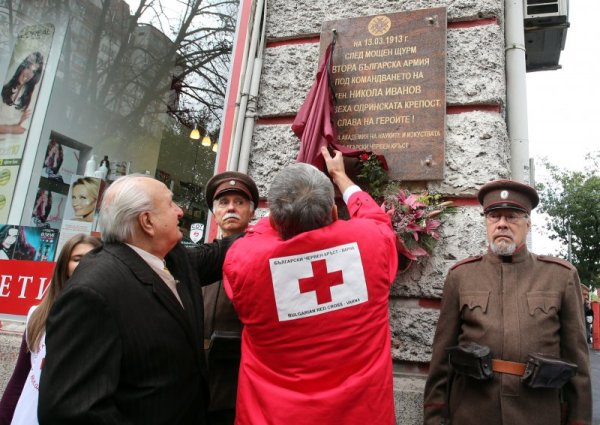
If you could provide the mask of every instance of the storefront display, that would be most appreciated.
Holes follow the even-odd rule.
[[[180,225],[190,234],[191,225],[204,228],[208,215],[203,194],[204,184],[213,173],[216,153],[189,135],[195,126],[204,137],[218,138],[223,101],[228,83],[222,76],[227,74],[238,2],[234,0],[207,4],[184,2],[179,6],[168,0],[157,0],[163,5],[138,14],[138,2],[78,0],[51,2],[36,0],[14,0],[0,3],[0,73],[3,87],[0,109],[0,225],[53,235],[53,250],[58,249],[73,234],[95,232],[102,191],[120,176],[135,173],[150,175],[166,183],[185,213]],[[39,268],[52,259],[46,247],[37,246],[32,258],[5,257],[1,268],[13,270],[11,288],[23,267]],[[207,16],[223,15],[222,22],[207,21]],[[9,285],[0,281],[0,298]],[[25,314],[12,312],[0,311],[0,315]]]
[[[12,197],[21,163],[24,149],[29,133],[30,116],[35,112],[35,107],[39,91],[39,85],[44,75],[44,64],[49,52],[55,27],[51,24],[25,26],[20,30],[17,39],[2,89],[2,100],[0,104],[0,165],[3,178],[0,182],[0,195],[4,201],[0,208],[0,224],[7,221],[9,209],[12,203]]]

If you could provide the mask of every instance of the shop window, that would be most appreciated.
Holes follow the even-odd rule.
[[[0,30],[1,54],[8,66],[0,65],[0,73],[5,85],[16,71],[19,62],[35,52],[43,50],[43,74],[34,87],[33,96],[36,101],[29,106],[25,118],[22,111],[14,113],[12,119],[5,110],[0,113],[0,124],[20,124],[23,130],[20,135],[0,136],[0,164],[10,164],[11,179],[0,188],[0,224],[8,223],[8,217],[19,216],[17,224],[67,231],[65,222],[81,220],[93,232],[98,204],[92,216],[73,210],[73,184],[86,175],[86,167],[93,155],[97,165],[106,157],[110,168],[104,177],[91,170],[92,178],[100,179],[96,202],[100,199],[102,190],[121,174],[135,173],[148,174],[163,181],[172,191],[185,213],[182,225],[188,229],[207,220],[207,209],[203,195],[204,185],[213,173],[216,154],[188,136],[196,125],[217,141],[227,81],[216,76],[227,75],[237,4],[237,0],[202,3],[192,2],[178,6],[179,2],[160,0],[161,6],[149,10],[130,26],[139,2],[78,0],[61,2],[27,1],[11,1],[14,11],[0,10],[0,22],[12,24],[14,35]],[[51,28],[53,33],[44,40],[33,36],[25,40],[19,35],[37,28]],[[1,141],[10,137],[18,140],[19,152],[7,151]],[[194,14],[190,28],[181,25]],[[82,229],[78,224],[70,230]],[[162,14],[150,15],[159,9]]]

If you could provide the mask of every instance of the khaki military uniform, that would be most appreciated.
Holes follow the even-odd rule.
[[[490,253],[462,261],[453,267],[448,274],[445,284],[441,310],[433,345],[433,355],[425,391],[424,414],[426,425],[440,424],[444,410],[449,408],[452,425],[561,425],[561,395],[568,404],[567,424],[591,424],[591,390],[588,349],[581,323],[583,314],[579,279],[576,271],[570,263],[556,258],[539,256],[530,253],[524,247],[511,257],[500,257]],[[552,389],[532,389],[521,383],[519,376],[496,372],[492,380],[480,381],[456,374],[447,398],[448,366],[445,348],[468,342],[473,342],[490,347],[493,358],[525,363],[529,353],[540,353],[558,357],[578,365],[577,375],[560,390]]]

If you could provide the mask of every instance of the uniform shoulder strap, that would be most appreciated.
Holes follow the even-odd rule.
[[[481,261],[482,257],[483,256],[479,255],[477,256],[469,257],[458,262],[453,265],[450,269],[451,270],[453,270],[465,264]]]
[[[562,266],[570,270],[574,269],[574,266],[569,262],[563,259],[551,256],[540,255],[536,257],[538,260],[549,263],[554,263]]]

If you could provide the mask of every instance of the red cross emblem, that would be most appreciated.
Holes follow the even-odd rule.
[[[311,262],[313,276],[299,279],[299,283],[300,293],[305,293],[315,291],[318,305],[330,302],[332,300],[330,288],[333,286],[343,284],[343,274],[341,270],[330,273],[327,272],[326,259]]]

